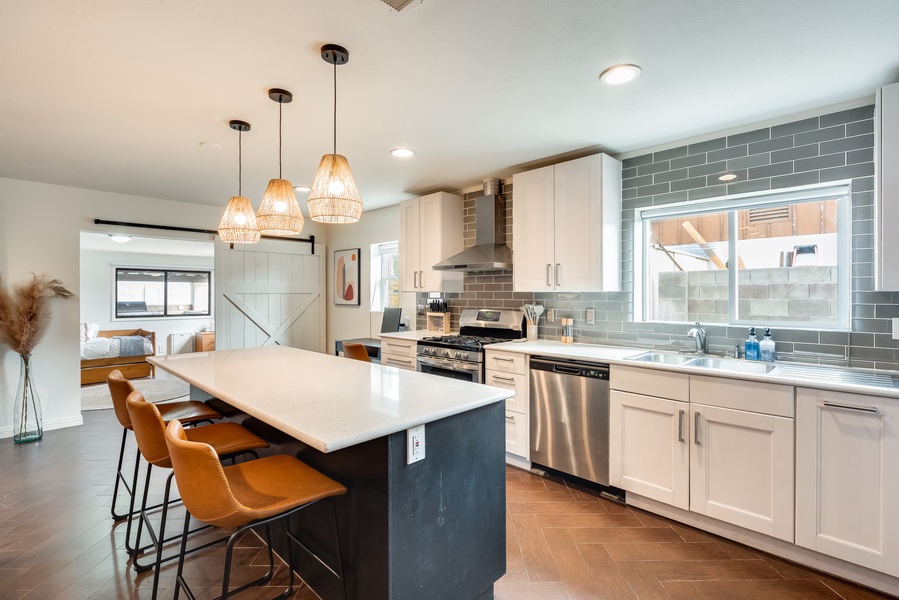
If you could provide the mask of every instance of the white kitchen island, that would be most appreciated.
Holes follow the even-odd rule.
[[[152,357],[152,363],[190,383],[193,398],[216,397],[245,414],[234,418],[259,432],[274,431],[272,452],[290,453],[347,486],[349,492],[338,500],[341,546],[351,597],[371,599],[492,599],[493,583],[505,573],[504,399],[512,394],[506,390],[281,346]],[[291,523],[326,560],[335,556],[327,510],[316,513],[314,507]],[[325,600],[341,597],[340,590],[311,560],[304,560],[293,566]],[[408,465],[406,459],[406,429],[425,423],[425,460]],[[274,543],[284,557],[286,536],[279,536]]]

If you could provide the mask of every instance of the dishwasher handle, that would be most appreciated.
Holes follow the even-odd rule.
[[[578,360],[559,359],[546,357],[534,357],[532,356],[530,360],[530,369],[533,371],[546,371],[563,375],[568,375],[573,376],[607,380],[609,379],[609,364],[590,363]]]

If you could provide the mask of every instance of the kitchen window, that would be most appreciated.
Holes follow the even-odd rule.
[[[383,311],[385,307],[399,307],[398,250],[398,241],[371,244],[371,264],[372,274],[371,311]]]
[[[759,192],[636,210],[635,220],[635,263],[639,272],[635,278],[638,318],[646,321],[719,323],[741,325],[848,330],[851,259],[849,182],[840,182],[769,192]]]
[[[115,272],[115,318],[120,319],[159,317],[211,316],[211,270],[183,270],[148,268],[132,268],[116,267]]]

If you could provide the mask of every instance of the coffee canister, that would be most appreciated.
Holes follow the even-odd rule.
[[[568,344],[573,343],[574,339],[574,322],[573,318],[561,318],[560,320],[562,331],[561,339],[562,343]]]

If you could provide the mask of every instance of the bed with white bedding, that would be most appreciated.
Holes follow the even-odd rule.
[[[153,376],[156,368],[145,360],[155,354],[155,333],[141,329],[100,331],[98,326],[90,324],[82,324],[81,341],[81,385],[104,382],[111,371],[118,370],[128,379]]]

